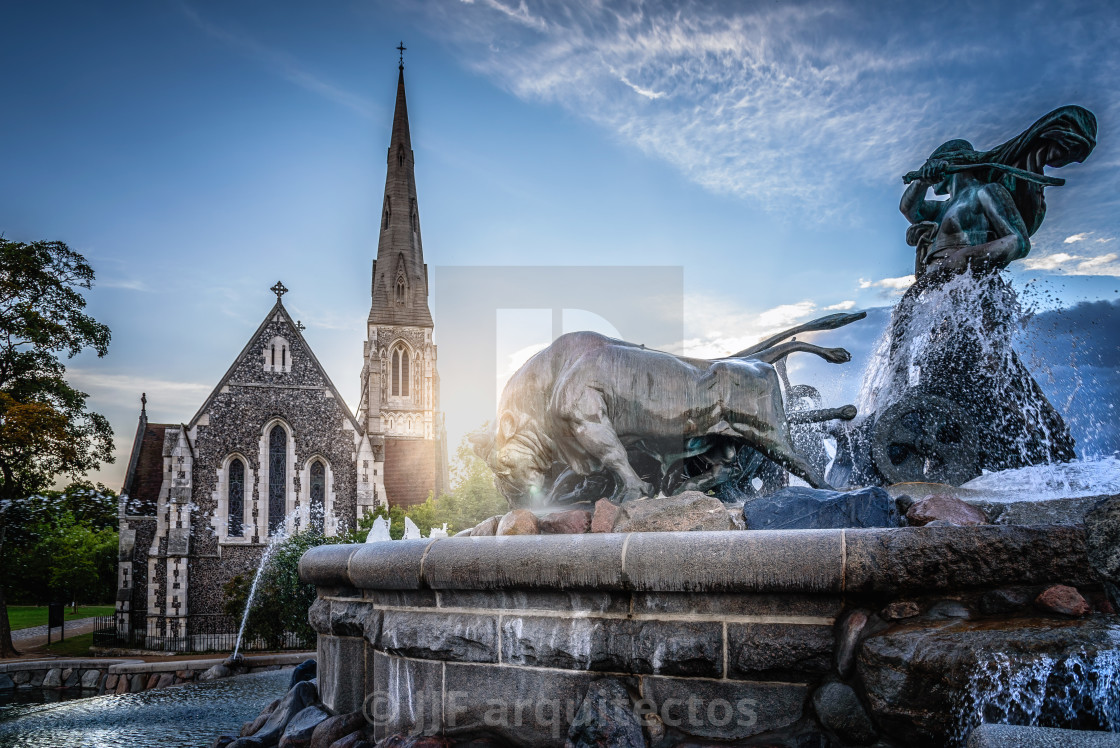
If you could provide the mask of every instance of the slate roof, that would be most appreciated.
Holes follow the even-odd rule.
[[[157,424],[148,422],[146,416],[142,413],[134,441],[129,465],[121,492],[128,495],[130,501],[125,513],[132,515],[150,515],[155,514],[164,477],[163,448],[165,432],[169,428],[175,428],[175,424]]]

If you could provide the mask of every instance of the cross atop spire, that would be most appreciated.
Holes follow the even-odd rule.
[[[403,53],[407,49],[404,45],[402,40],[399,45],[396,49],[400,52],[399,61],[399,69],[403,70]]]
[[[372,286],[371,323],[379,324],[433,327],[427,300],[428,294],[427,270],[423,260],[422,235],[417,199],[413,150],[411,146],[403,67],[399,70],[391,136],[387,151],[385,191],[381,205],[381,217],[375,273]],[[405,48],[402,42],[398,50]]]
[[[276,294],[279,303],[282,297],[289,290],[279,281],[273,286],[269,289]]]

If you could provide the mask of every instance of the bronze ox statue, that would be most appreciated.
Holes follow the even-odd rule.
[[[800,332],[834,329],[864,317],[862,313],[831,315],[791,329],[731,356],[712,360],[682,357],[589,332],[566,333],[529,360],[509,379],[500,399],[497,422],[491,430],[471,436],[474,448],[495,473],[497,486],[512,506],[535,506],[608,497],[615,502],[688,490],[708,490],[743,473],[743,454],[758,452],[815,487],[828,487],[822,473],[792,447],[789,422],[810,423],[855,417],[854,406],[786,414],[776,364],[795,351],[811,352],[833,363],[846,363],[851,357],[843,348],[824,348],[802,341],[780,342]]]

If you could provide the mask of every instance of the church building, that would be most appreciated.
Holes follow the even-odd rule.
[[[446,489],[447,459],[431,313],[428,306],[428,278],[423,256],[402,64],[400,68],[377,253],[371,280],[371,310],[366,323],[358,416],[349,409],[283,304],[284,284],[274,285],[275,303],[194,416],[186,423],[160,424],[148,422],[145,395],[121,495],[117,614],[118,634],[142,637],[149,648],[194,648],[229,632],[229,620],[221,615],[228,580],[255,571],[271,538],[310,528],[331,536],[354,528],[361,517],[379,506],[410,506]]]

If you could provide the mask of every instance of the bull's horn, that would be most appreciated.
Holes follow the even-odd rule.
[[[791,412],[787,416],[787,421],[791,424],[817,423],[830,420],[841,420],[850,421],[859,413],[855,405],[847,405],[843,407]]]

